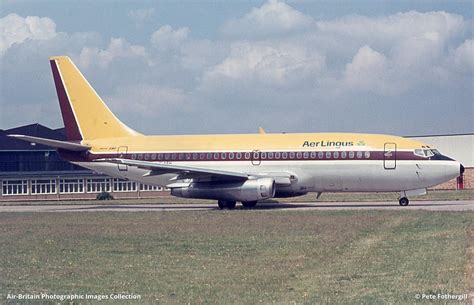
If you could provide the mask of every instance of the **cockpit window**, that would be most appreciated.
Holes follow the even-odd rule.
[[[426,157],[430,157],[434,156],[434,155],[430,149],[424,149],[424,153]]]
[[[435,155],[441,155],[441,153],[436,149],[431,149],[432,153]]]
[[[415,149],[414,154],[421,157],[431,157],[435,155],[435,154],[436,153],[431,151],[433,150],[424,148],[425,149]],[[434,150],[432,151],[436,151],[436,152],[438,151]]]
[[[421,157],[425,157],[423,150],[424,149],[415,149],[414,152],[414,154]]]

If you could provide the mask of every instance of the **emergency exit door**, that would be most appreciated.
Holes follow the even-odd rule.
[[[126,146],[119,146],[117,150],[117,158],[121,159],[125,159],[127,157],[128,147]],[[128,166],[124,164],[117,164],[119,171],[126,171],[128,170]]]
[[[388,170],[392,170],[396,169],[396,143],[385,143],[384,146],[384,154],[383,156],[384,168]]]

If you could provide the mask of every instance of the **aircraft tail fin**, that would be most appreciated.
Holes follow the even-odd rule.
[[[50,63],[58,97],[66,133],[66,137],[68,141],[78,141],[91,139],[121,137],[136,136],[140,134],[123,124],[110,110],[97,93],[85,78],[69,57],[65,56],[50,57]]]

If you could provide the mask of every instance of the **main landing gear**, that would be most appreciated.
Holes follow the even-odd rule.
[[[235,208],[236,204],[236,201],[230,201],[222,200],[218,200],[218,207],[221,209],[226,209],[224,208],[230,209],[230,210]]]
[[[236,201],[218,200],[218,207],[221,209],[228,209],[230,210],[235,208],[236,206]],[[257,205],[257,201],[245,201],[247,202],[242,202],[242,206],[245,208],[252,208],[256,206]]]
[[[248,201],[246,202],[242,202],[243,207],[248,208],[253,208],[257,205],[257,201]]]
[[[399,199],[399,202],[400,206],[407,206],[409,203],[409,199],[405,197],[403,197]]]

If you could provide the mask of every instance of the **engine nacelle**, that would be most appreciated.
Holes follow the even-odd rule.
[[[248,180],[241,182],[201,182],[193,183],[186,187],[174,188],[170,192],[174,196],[186,198],[211,199],[235,201],[241,201],[245,202],[250,201],[256,201],[274,197],[276,189],[274,179],[270,178],[259,178],[261,179]]]

